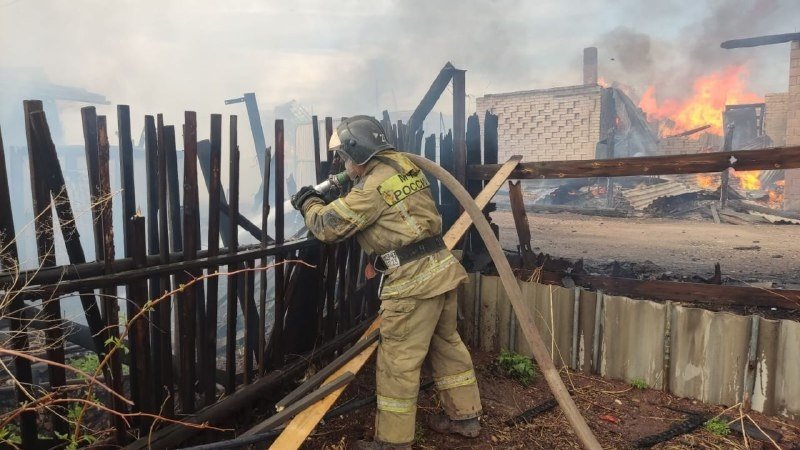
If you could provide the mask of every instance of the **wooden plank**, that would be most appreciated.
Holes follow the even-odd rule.
[[[131,242],[128,228],[131,223],[130,220],[136,213],[134,170],[133,152],[131,136],[130,119],[130,109],[128,105],[117,105],[117,112],[118,131],[119,145],[120,183],[122,189],[122,204],[124,256],[131,257]]]
[[[523,268],[532,269],[535,264],[535,256],[532,251],[531,246],[531,235],[529,223],[526,212],[523,197],[521,186],[521,181],[517,181],[516,184],[509,180],[509,195],[512,213],[519,242],[519,249],[523,262]]]
[[[99,196],[98,192],[99,186],[97,159],[98,152],[97,119],[95,107],[91,106],[81,108],[83,131],[85,146],[85,151],[90,197],[90,204],[94,204]],[[100,259],[103,251],[102,246],[102,231],[99,225],[100,219],[97,215],[99,211],[95,208],[91,208],[93,223],[93,232],[95,247],[95,256]]]
[[[790,146],[753,150],[749,150],[683,155],[619,158],[608,160],[554,161],[522,163],[508,178],[512,179],[546,179],[579,178],[681,174],[719,172],[727,168],[733,168],[738,171],[800,168],[800,146]],[[487,165],[467,167],[467,178],[489,180],[501,165]]]
[[[347,387],[343,386],[296,416],[287,426],[283,433],[275,440],[270,449],[296,449],[302,444],[311,432]],[[485,189],[477,196],[475,200],[479,208],[484,208],[497,191],[505,182],[508,175],[521,160],[521,156],[513,156],[487,185]],[[327,378],[325,382],[330,382],[348,371],[356,374],[366,363],[379,344],[375,343],[367,348]],[[456,226],[451,227],[445,235],[443,239],[446,245],[450,249],[461,239],[469,227],[471,221],[466,213],[463,213]],[[380,327],[380,317],[378,317],[362,336],[363,340]]]
[[[262,271],[260,271],[258,332],[258,351],[257,355],[258,367],[258,376],[264,376],[266,372],[266,353],[267,349],[266,332],[266,322],[267,308],[266,304],[267,296],[267,286],[268,280],[266,268],[268,264],[268,259],[264,256],[261,260]],[[265,157],[265,164],[263,171],[262,219],[261,224],[262,231],[260,244],[262,249],[267,247],[269,237],[267,233],[270,208],[271,160],[271,152],[267,151]],[[316,129],[315,133],[315,149],[317,156],[315,168],[318,177],[325,177],[321,172],[319,156],[319,137],[318,122],[315,115],[314,121]]]
[[[156,412],[154,401],[155,397],[150,353],[151,349],[147,317],[131,322],[132,318],[141,312],[148,300],[147,285],[146,280],[138,280],[127,285],[128,303],[128,322],[131,357],[130,379],[133,399],[137,410],[143,412],[152,413]],[[137,266],[142,268],[146,263],[146,243],[145,220],[143,216],[135,216],[128,219],[130,223],[129,227],[131,242],[130,250]],[[140,417],[135,421],[142,435],[147,433],[152,422],[149,418]]]
[[[466,103],[465,84],[465,70],[454,69],[452,74],[453,98],[453,154],[454,170],[451,172],[461,185],[466,187],[466,169],[467,165],[466,146],[466,135],[465,130],[466,120],[465,101]]]
[[[422,129],[423,125],[425,119],[432,110],[453,77],[454,67],[450,62],[447,62],[440,71],[419,103],[409,118],[407,126],[414,133],[418,130]]]
[[[716,224],[721,224],[720,219],[716,206],[713,204],[710,205],[710,210],[713,217],[713,219]]]
[[[510,158],[506,163],[502,165],[500,170],[495,173],[495,175],[480,193],[475,198],[476,203],[482,208],[488,203],[504,183],[508,177],[520,163],[522,156],[516,155]],[[471,225],[472,221],[466,213],[462,213],[456,222],[449,228],[447,233],[444,237],[445,244],[451,249],[456,243],[456,241],[447,241],[457,235],[459,240]]]
[[[313,145],[316,181],[320,183],[324,180],[325,176],[321,171],[321,167],[320,165],[321,161],[320,156],[320,142],[319,125],[318,118],[315,114],[312,118],[312,123]]]

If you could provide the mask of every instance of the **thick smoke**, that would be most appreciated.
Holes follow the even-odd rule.
[[[600,52],[601,74],[608,82],[616,81],[633,87],[634,95],[642,93],[647,86],[654,85],[659,98],[682,99],[691,94],[692,83],[696,78],[732,65],[743,65],[750,77],[749,89],[760,94],[773,91],[785,91],[788,80],[788,49],[783,45],[730,50],[719,48],[724,40],[797,31],[794,21],[800,11],[800,4],[794,0],[712,0],[699,8],[690,8],[686,2],[666,2],[635,26],[619,26],[601,35],[596,42]],[[665,33],[657,35],[648,31],[659,19],[696,11],[695,19]]]

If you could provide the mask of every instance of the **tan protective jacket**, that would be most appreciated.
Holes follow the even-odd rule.
[[[312,197],[303,204],[306,227],[320,240],[329,243],[339,242],[355,234],[362,249],[369,254],[382,254],[429,237],[441,234],[442,228],[441,220],[431,195],[428,181],[420,169],[401,153],[394,151],[382,151],[367,163],[365,172],[346,196],[335,200],[326,206],[321,199]],[[436,253],[408,263],[398,268],[387,270],[380,299],[389,299],[410,297],[430,298],[450,291],[467,278],[466,272],[449,250],[444,249]]]

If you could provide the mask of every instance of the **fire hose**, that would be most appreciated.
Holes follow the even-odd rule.
[[[562,380],[541,338],[530,310],[524,305],[522,293],[506,257],[483,214],[469,194],[452,175],[435,163],[423,157],[407,153],[406,156],[419,167],[442,182],[444,186],[448,188],[470,217],[476,229],[482,238],[499,274],[524,335],[530,346],[534,357],[546,380],[554,396],[584,448],[593,450],[602,448],[579,411]]]

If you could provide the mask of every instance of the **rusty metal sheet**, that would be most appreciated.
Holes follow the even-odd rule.
[[[800,360],[798,356],[800,352],[800,323],[787,320],[771,320],[761,319],[759,327],[755,381],[754,391],[752,395],[752,408],[769,415],[782,415],[796,420],[800,418]]]
[[[706,403],[728,405],[734,405],[740,401],[743,385],[744,369],[746,364],[750,330],[751,317],[734,315],[727,313],[717,313],[703,309],[674,306],[672,317],[670,349],[671,355],[669,386],[672,393],[679,396],[696,398]]]
[[[665,305],[653,302],[636,300],[618,296],[604,296],[600,352],[600,372],[602,376],[628,381],[635,380],[644,380],[651,388],[662,389],[664,382]]]
[[[594,339],[595,317],[595,313],[597,302],[597,293],[581,289],[578,310],[579,319],[578,324],[578,349],[577,370],[586,373],[591,373],[592,367],[592,352]]]

